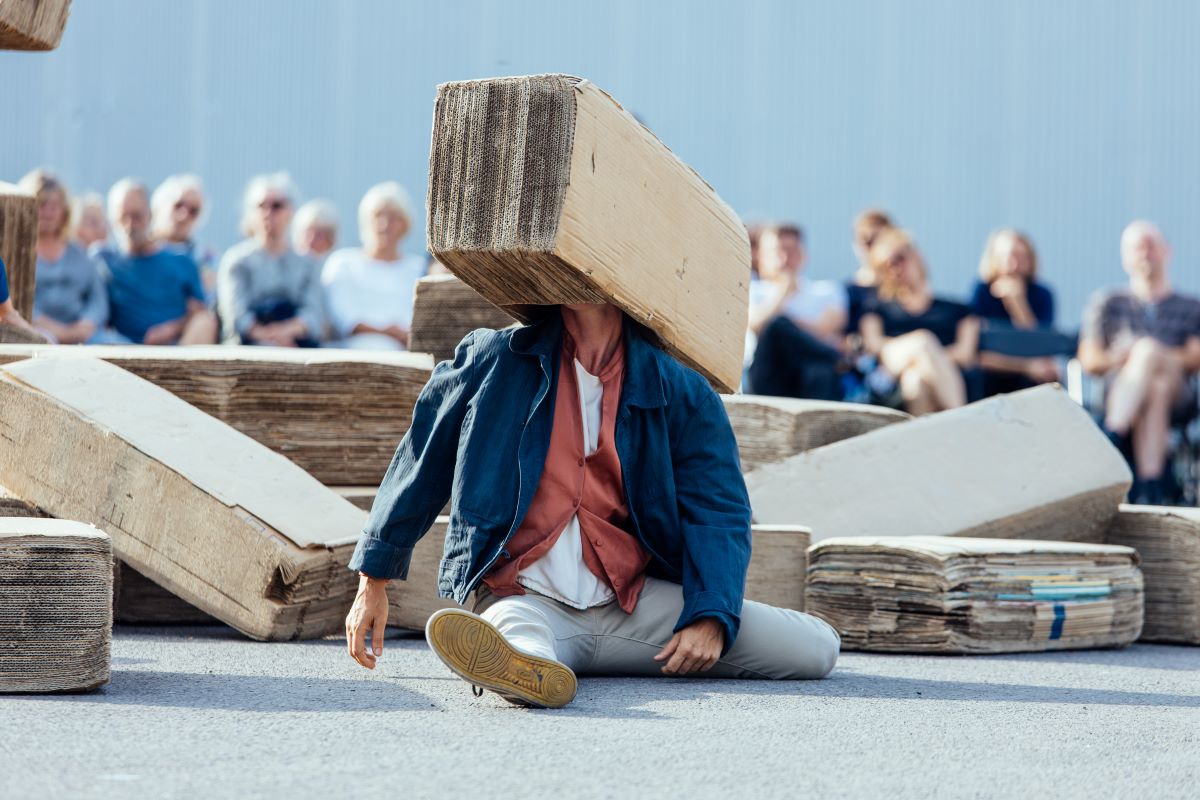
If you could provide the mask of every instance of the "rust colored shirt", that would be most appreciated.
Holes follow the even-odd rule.
[[[627,613],[633,612],[642,587],[649,556],[629,531],[621,468],[616,452],[614,433],[624,371],[624,345],[620,344],[598,377],[602,383],[601,416],[596,450],[587,456],[581,407],[574,363],[575,350],[570,335],[564,332],[552,431],[543,474],[524,520],[507,546],[508,557],[502,557],[483,580],[498,597],[526,593],[518,581],[521,571],[548,553],[568,527],[573,517],[577,517],[581,540],[583,566],[612,589],[621,608]]]

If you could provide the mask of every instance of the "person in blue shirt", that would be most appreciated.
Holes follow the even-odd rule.
[[[214,344],[217,337],[217,319],[207,306],[200,273],[194,261],[185,255],[164,250],[150,235],[150,212],[146,187],[135,179],[125,178],[115,184],[109,192],[108,208],[118,247],[101,249],[97,254],[103,262],[103,272],[109,296],[111,315],[110,322],[115,331],[130,342],[154,345],[187,344]]]
[[[0,323],[10,325],[34,333],[33,328],[24,319],[15,308],[10,295],[5,266],[3,260],[0,260]]]

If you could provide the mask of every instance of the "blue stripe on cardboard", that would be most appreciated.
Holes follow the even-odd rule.
[[[1053,605],[1054,619],[1049,636],[1049,640],[1056,640],[1061,638],[1066,615],[1066,609],[1062,604],[1058,603]]]

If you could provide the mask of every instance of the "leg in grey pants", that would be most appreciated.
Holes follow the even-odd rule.
[[[475,605],[474,611],[498,628],[510,645],[532,655],[561,662],[580,675],[661,676],[662,664],[652,659],[670,640],[684,604],[680,585],[648,577],[633,615],[626,615],[615,602],[582,611],[536,593],[500,598],[483,589]],[[745,600],[742,610],[740,630],[733,646],[711,670],[696,676],[719,678],[764,679],[817,679],[829,674],[836,661],[841,639],[825,621],[803,613]]]

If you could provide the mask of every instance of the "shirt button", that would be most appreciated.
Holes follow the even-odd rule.
[[[578,465],[582,467],[585,463],[585,459],[581,457],[581,458],[578,459]]]

